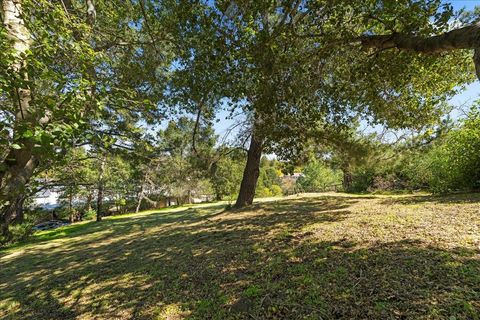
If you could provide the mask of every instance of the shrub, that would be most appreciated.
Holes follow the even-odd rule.
[[[92,209],[88,210],[86,210],[83,216],[83,220],[92,220],[96,218],[96,211]]]
[[[303,190],[307,192],[319,192],[326,191],[332,185],[341,183],[341,173],[330,168],[323,163],[315,160],[308,163],[305,167],[302,172],[303,176],[299,177],[297,181],[297,185]]]
[[[271,191],[268,187],[260,186],[256,188],[256,196],[259,197],[269,197],[273,196],[272,192]]]
[[[345,191],[352,192],[364,192],[368,190],[372,185],[374,180],[375,175],[375,171],[374,168],[367,167],[365,168],[361,168],[353,172],[353,177],[352,182],[350,188]]]
[[[282,189],[279,185],[272,185],[270,189],[271,194],[274,196],[281,196],[283,194]]]
[[[459,128],[448,133],[445,138],[438,142],[425,154],[418,156],[413,162],[412,168],[409,168],[408,173],[412,181],[418,184],[426,184],[431,191],[437,193],[442,193],[460,190],[470,190],[480,188],[480,115],[477,113],[471,113],[470,118],[463,121]]]

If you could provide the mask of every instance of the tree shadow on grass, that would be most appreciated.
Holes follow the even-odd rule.
[[[17,248],[32,244],[48,243],[50,241],[59,239],[85,236],[96,232],[107,231],[114,234],[126,232],[136,228],[144,229],[156,225],[172,223],[180,223],[188,221],[200,221],[206,218],[215,216],[223,212],[225,207],[223,204],[209,206],[205,208],[200,207],[198,208],[193,207],[187,208],[173,212],[149,212],[145,214],[136,214],[108,217],[100,222],[94,221],[88,221],[81,223],[76,223],[55,229],[42,232],[35,234],[29,239],[5,248],[0,248],[0,257],[8,255],[11,250]]]
[[[19,306],[2,315],[7,319],[69,319],[94,317],[98,319],[149,319],[156,318],[179,319],[186,317],[201,319],[302,319],[308,317],[315,319],[397,319],[442,318],[473,319],[480,309],[480,264],[478,251],[460,248],[447,250],[427,246],[420,242],[402,241],[382,244],[317,241],[313,235],[301,230],[310,224],[339,222],[350,214],[348,208],[355,200],[339,201],[321,198],[256,205],[256,211],[244,210],[223,213],[222,209],[184,214],[172,218],[149,215],[129,222],[128,217],[108,221],[110,230],[92,229],[99,235],[90,239],[85,232],[85,238],[72,243],[65,243],[48,251],[33,250],[25,254],[3,260],[0,272],[0,301],[15,301]]]
[[[402,204],[406,205],[428,203],[453,204],[478,203],[480,203],[480,193],[456,193],[458,194],[439,195],[435,195],[409,196],[394,198],[389,198],[382,201],[382,204],[390,205],[393,204]]]

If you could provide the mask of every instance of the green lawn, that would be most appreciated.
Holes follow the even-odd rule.
[[[468,194],[445,197],[415,196],[366,196],[335,194],[319,194],[263,201],[246,210],[224,212],[224,204],[212,204],[113,217],[100,223],[87,222],[37,234],[30,243],[0,251],[0,318],[7,319],[339,319],[480,319],[480,194]]]

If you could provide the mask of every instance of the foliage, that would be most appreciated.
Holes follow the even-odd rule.
[[[195,195],[200,196],[212,194],[212,187],[207,181],[210,177],[214,152],[214,148],[217,138],[211,125],[207,123],[198,125],[192,120],[186,117],[181,117],[176,121],[170,120],[165,130],[159,132],[158,145],[162,157],[158,160],[161,165],[157,167],[156,177],[159,185],[163,187],[163,196],[176,198],[181,203],[186,201],[190,202]],[[196,145],[193,150],[192,140],[196,129],[195,135]]]
[[[372,187],[376,174],[376,169],[373,167],[364,166],[356,169],[352,174],[352,181],[350,186],[347,191],[352,192],[364,192],[368,191]]]
[[[23,222],[14,224],[11,228],[10,230],[11,232],[11,236],[5,244],[10,244],[25,241],[30,238],[33,233],[33,231],[32,227],[34,226],[34,222],[30,220],[24,220]]]
[[[479,10],[455,14],[451,5],[441,0],[355,1],[297,0],[262,1],[198,0],[127,1],[115,0],[3,0],[1,5],[0,52],[0,245],[31,239],[30,248],[0,252],[0,318],[202,318],[206,319],[269,318],[451,318],[477,319],[480,308],[478,288],[478,238],[470,232],[478,227],[478,196],[431,197],[317,196],[261,203],[251,209],[226,212],[223,204],[181,207],[197,198],[227,200],[239,195],[238,207],[252,203],[254,197],[271,197],[298,191],[327,191],[341,182],[347,192],[393,192],[399,189],[424,189],[438,193],[480,189],[480,113],[477,105],[466,119],[454,124],[442,120],[451,109],[446,102],[476,78],[471,58],[480,67],[478,46],[459,44],[463,30],[478,30]],[[61,207],[55,213],[74,222],[98,216],[116,214],[102,223],[84,222],[30,237],[34,223],[49,217],[47,212],[31,210],[30,199],[39,191],[50,188],[61,190]],[[414,132],[399,144],[384,143],[379,135],[359,133],[360,124]],[[226,114],[229,119],[238,118],[236,141],[228,145],[215,134],[214,121]],[[281,174],[310,158],[294,187]],[[365,39],[380,36],[383,48],[365,46]],[[410,37],[402,45],[415,45],[407,51],[394,44],[404,36]],[[144,209],[156,209],[133,217],[118,214]],[[455,24],[472,26],[446,34]],[[180,208],[156,211],[175,202]],[[435,50],[442,33],[447,41]],[[246,155],[246,140],[252,140]],[[275,155],[273,160],[261,154]]]
[[[24,20],[34,42],[24,58],[29,81],[12,72],[15,51],[2,40],[2,101],[6,101],[2,116],[5,124],[0,140],[5,150],[23,150],[34,144],[34,154],[42,168],[48,168],[72,147],[87,143],[102,151],[116,144],[127,145],[147,137],[141,124],[153,125],[168,116],[196,115],[191,141],[200,160],[196,165],[211,164],[212,155],[194,147],[199,127],[208,128],[219,111],[242,112],[255,126],[255,134],[261,137],[262,148],[290,160],[301,157],[311,138],[321,141],[341,140],[343,129],[360,116],[371,122],[395,128],[418,128],[435,122],[445,110],[444,101],[456,92],[456,88],[472,80],[473,74],[468,54],[461,50],[433,56],[408,52],[378,51],[373,54],[362,49],[355,40],[368,33],[411,33],[429,35],[447,30],[454,10],[438,1],[421,1],[413,5],[403,0],[394,6],[377,7],[368,0],[356,3],[312,1],[247,2],[203,1],[179,3],[174,1],[152,2],[95,1],[95,15],[84,11],[84,2],[24,1]],[[31,122],[17,119],[15,97],[9,94],[20,87],[28,87],[34,95],[30,108],[35,116]],[[0,37],[6,40],[9,29],[2,25]],[[464,14],[462,22],[472,21],[472,17]],[[40,121],[42,115],[48,115],[47,123]]]
[[[270,160],[266,157],[263,157],[261,160],[259,177],[257,183],[257,189],[255,195],[258,197],[266,197],[277,196],[282,195],[281,181],[280,177],[279,162],[275,160]]]
[[[426,185],[431,190],[435,192],[443,192],[463,190],[471,190],[480,188],[480,156],[478,152],[480,145],[480,116],[477,108],[474,108],[466,119],[460,122],[459,126],[446,134],[444,137],[435,141],[430,149],[424,154],[418,154],[407,169],[408,176],[418,185]]]
[[[242,176],[243,169],[245,165],[243,159],[233,156],[225,156],[220,159],[216,164],[215,171],[212,178],[212,182],[215,193],[217,200],[225,199],[232,200],[237,196]]]
[[[275,184],[270,187],[270,190],[273,196],[279,196],[283,195],[283,191],[281,186]]]
[[[302,176],[298,177],[297,183],[303,191],[308,192],[320,192],[332,190],[332,186],[341,184],[342,178],[341,172],[338,170],[334,170],[330,168],[320,161],[316,160],[313,160],[306,164],[302,171]]]
[[[378,137],[373,136],[363,137],[343,141],[343,146],[328,148],[318,153],[322,156],[329,155],[328,164],[334,168],[341,168],[345,177],[345,173],[350,174],[350,184],[347,190],[354,192],[408,190],[422,189],[434,192],[446,192],[466,190],[474,190],[479,188],[478,158],[479,138],[478,126],[479,122],[478,108],[475,104],[467,118],[456,123],[447,122],[412,136],[400,142],[392,144],[379,142]]]

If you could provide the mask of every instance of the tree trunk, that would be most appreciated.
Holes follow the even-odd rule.
[[[210,168],[209,173],[210,177],[210,181],[212,182],[214,193],[214,197],[216,201],[221,201],[223,196],[220,188],[218,183],[214,183],[216,182],[216,178],[218,169],[217,159],[217,161],[212,162]]]
[[[18,206],[23,201],[25,189],[37,165],[37,161],[33,155],[33,141],[29,138],[18,137],[16,133],[20,127],[29,127],[35,124],[36,118],[33,114],[30,106],[31,98],[31,90],[27,87],[16,87],[10,92],[13,103],[18,106],[14,122],[14,139],[18,146],[12,147],[5,159],[1,164],[0,175],[0,221],[2,234],[6,237],[8,236],[8,226],[11,221],[17,212]],[[26,27],[22,18],[22,0],[2,0],[1,14],[7,37],[12,42],[13,55],[14,59],[11,65],[11,69],[17,74],[18,78],[24,81],[28,81],[28,75],[26,71],[26,64],[24,57],[30,47],[31,39],[30,33]]]
[[[145,173],[141,181],[140,190],[138,194],[138,200],[135,212],[138,213],[140,210],[142,202],[144,198],[144,193],[145,189],[144,187],[147,179],[146,175],[148,174],[146,173]]]
[[[76,222],[74,221],[75,219],[73,209],[73,204],[72,206],[73,198],[73,194],[72,190],[70,190],[69,195],[69,205],[70,219],[69,219],[71,223]]]
[[[12,213],[11,207],[9,207],[8,210],[3,211],[1,216],[0,217],[0,230],[1,228],[0,244],[8,243],[11,238],[11,235],[9,231],[9,226]]]
[[[24,196],[20,198],[19,198],[17,203],[16,208],[15,214],[13,220],[14,223],[22,223],[24,220],[24,203],[26,199],[26,197]]]
[[[99,171],[98,182],[97,202],[97,206],[96,219],[97,221],[101,221],[102,219],[103,193],[104,195],[104,179],[106,160],[106,154],[105,152],[102,158],[100,167]]]
[[[135,213],[138,213],[140,210],[143,199],[143,195],[139,197],[136,208]]]
[[[251,140],[247,156],[247,162],[244,171],[239,193],[238,197],[235,204],[235,208],[240,208],[252,204],[254,199],[257,182],[259,176],[260,162],[263,149],[263,139],[257,136],[253,128],[252,133]]]
[[[93,210],[92,209],[92,203],[93,193],[92,191],[88,193],[87,200],[87,205],[86,207],[87,211]]]
[[[353,179],[351,171],[349,166],[348,165],[344,165],[341,169],[343,173],[343,180],[342,184],[345,192],[350,190],[352,183]]]

